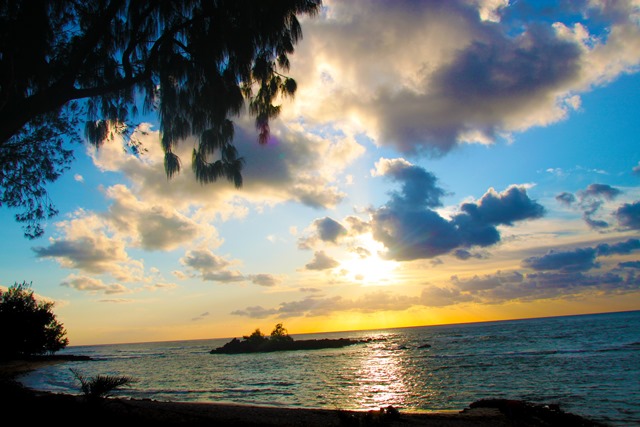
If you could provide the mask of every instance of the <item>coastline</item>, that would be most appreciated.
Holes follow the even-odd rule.
[[[604,425],[575,415],[563,412],[556,408],[504,400],[474,402],[460,412],[429,413],[399,412],[382,408],[378,411],[349,411],[334,409],[287,408],[215,403],[195,403],[117,398],[102,399],[96,403],[87,402],[82,396],[35,391],[22,386],[16,379],[21,375],[51,364],[61,363],[74,357],[56,356],[6,362],[0,362],[0,395],[5,419],[16,419],[36,423],[50,423],[57,420],[68,426],[91,425],[113,426],[118,424],[131,425],[176,426],[180,425],[199,426],[223,425],[228,426],[303,426],[307,427],[324,426],[359,426],[378,425],[401,426],[463,427],[472,426],[528,426],[532,427],[561,425],[566,426],[600,426]]]

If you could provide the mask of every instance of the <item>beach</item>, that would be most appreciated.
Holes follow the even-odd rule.
[[[93,402],[86,401],[84,396],[36,391],[23,387],[16,379],[19,375],[52,364],[63,362],[65,358],[37,358],[32,360],[0,362],[0,400],[4,419],[15,419],[27,425],[61,423],[67,426],[84,425],[102,425],[106,426],[131,425],[174,426],[180,425],[206,426],[364,426],[369,425],[455,427],[478,426],[598,426],[603,425],[572,414],[565,413],[556,408],[505,400],[472,404],[461,412],[427,413],[397,412],[384,407],[379,410],[357,411],[271,407],[209,403],[168,402],[145,399],[108,398]]]

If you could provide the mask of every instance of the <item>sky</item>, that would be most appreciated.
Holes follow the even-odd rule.
[[[283,100],[281,117],[272,123],[269,143],[259,146],[252,118],[244,114],[236,118],[235,144],[246,162],[241,190],[226,182],[200,185],[188,165],[194,139],[181,143],[182,173],[168,181],[164,169],[156,116],[146,117],[137,135],[148,151],[137,158],[115,142],[96,150],[77,142],[73,167],[47,190],[61,213],[47,222],[43,238],[27,240],[11,209],[0,209],[0,286],[27,281],[39,297],[56,302],[54,312],[66,328],[71,345],[238,337],[259,328],[267,333],[280,321],[293,334],[511,319],[640,309],[640,0],[539,1],[493,0],[426,1],[326,0],[319,16],[300,18],[304,37],[289,60],[298,89],[294,100]]]

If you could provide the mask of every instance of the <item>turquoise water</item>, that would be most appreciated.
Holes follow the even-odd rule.
[[[131,387],[118,393],[123,396],[176,401],[226,402],[275,406],[341,409],[373,409],[392,405],[406,411],[460,410],[479,398],[499,398],[522,399],[542,403],[558,403],[565,410],[614,425],[640,424],[640,311],[633,312],[456,325],[293,336],[297,339],[338,337],[379,339],[370,342],[340,349],[235,355],[210,355],[209,350],[224,344],[228,339],[75,347],[68,348],[63,353],[91,356],[95,361],[66,363],[45,368],[20,379],[26,386],[42,390],[77,393],[79,387],[69,368],[76,369],[86,376],[101,374],[128,375],[139,380]],[[429,343],[429,348],[418,348]]]

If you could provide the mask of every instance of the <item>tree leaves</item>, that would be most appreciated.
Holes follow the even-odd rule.
[[[26,209],[17,219],[27,224],[27,234],[33,237],[43,234],[39,222],[55,213],[53,205],[46,203],[44,185],[56,179],[69,164],[72,155],[61,147],[63,139],[77,140],[77,123],[85,121],[84,136],[96,147],[119,136],[127,137],[135,127],[131,122],[140,110],[158,112],[165,156],[165,170],[169,179],[181,171],[180,160],[175,153],[177,145],[192,135],[196,138],[192,168],[199,182],[208,183],[224,178],[241,187],[243,160],[233,148],[233,123],[230,119],[242,112],[246,100],[253,115],[261,145],[269,141],[270,122],[280,114],[279,97],[294,96],[297,86],[294,80],[279,73],[289,69],[289,55],[303,35],[296,15],[318,13],[322,0],[182,0],[178,2],[143,2],[134,0],[34,2],[30,0],[18,0],[0,6],[0,159],[13,159],[2,164],[0,204]],[[28,180],[10,172],[10,168],[19,165],[29,167]],[[33,149],[31,154],[16,148],[26,142]],[[70,114],[62,112],[70,105],[78,107]],[[132,142],[131,149],[139,153],[139,146]],[[31,25],[37,17],[37,28]]]

